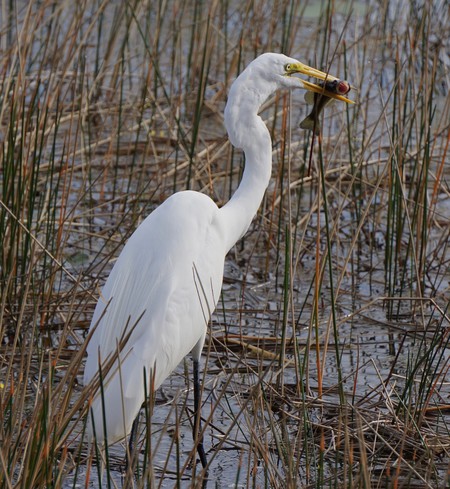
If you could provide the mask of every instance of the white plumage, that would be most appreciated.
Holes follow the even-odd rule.
[[[175,194],[146,218],[131,237],[121,253],[105,285],[93,316],[92,325],[99,323],[88,346],[88,356],[85,372],[85,382],[89,382],[97,372],[99,355],[103,361],[116,350],[126,328],[131,332],[128,342],[120,354],[121,361],[120,372],[122,378],[121,387],[117,368],[112,368],[113,378],[106,377],[104,395],[107,418],[107,436],[109,444],[122,439],[131,430],[131,426],[144,400],[144,367],[148,377],[153,373],[155,390],[188,353],[198,344],[198,353],[202,348],[208,320],[218,300],[222,284],[223,264],[226,251],[214,222],[217,218],[218,208],[208,196],[195,192],[187,191]],[[102,416],[102,403],[98,396],[92,406],[94,416],[97,441],[102,442],[104,438]]]

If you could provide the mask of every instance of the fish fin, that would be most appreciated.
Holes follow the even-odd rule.
[[[308,105],[312,105],[316,104],[319,98],[317,93],[311,92],[306,92],[304,96],[304,99]],[[323,98],[323,108],[328,106],[334,103],[334,99],[328,97],[324,95]]]
[[[320,131],[320,127],[318,122],[315,123],[315,119],[310,115],[304,119],[300,124],[300,128],[307,130],[315,131],[316,136]]]
[[[304,96],[304,100],[310,105],[313,105],[315,101],[315,94],[316,93],[307,91]]]

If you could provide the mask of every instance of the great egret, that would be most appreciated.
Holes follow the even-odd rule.
[[[329,81],[338,79],[281,54],[267,53],[255,58],[232,84],[225,110],[225,124],[231,143],[245,152],[245,169],[239,186],[230,200],[221,209],[206,195],[191,190],[175,193],[145,219],[125,245],[105,284],[95,309],[91,325],[93,330],[87,350],[88,355],[84,375],[84,384],[89,384],[99,371],[99,365],[116,355],[111,367],[102,380],[102,387],[92,401],[89,431],[99,444],[111,444],[127,437],[145,399],[145,390],[157,389],[187,354],[191,352],[194,364],[194,404],[197,430],[200,417],[199,361],[210,317],[216,306],[221,291],[225,256],[232,246],[244,235],[257,211],[271,177],[272,151],[270,134],[258,112],[264,101],[279,88],[292,89],[302,87],[320,93],[324,89],[292,75],[299,74]],[[197,449],[203,466],[207,463],[201,439],[198,439]],[[328,94],[333,98],[349,101],[341,95]]]

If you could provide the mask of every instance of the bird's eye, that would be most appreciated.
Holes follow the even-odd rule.
[[[291,63],[290,65],[289,63],[285,65],[285,71],[287,72],[291,71]]]

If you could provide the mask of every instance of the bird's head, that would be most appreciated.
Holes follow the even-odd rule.
[[[318,70],[285,55],[274,53],[266,53],[253,60],[239,76],[232,85],[229,92],[227,105],[225,109],[225,124],[231,141],[234,146],[241,148],[246,147],[248,130],[256,120],[254,116],[258,113],[261,106],[273,92],[281,88],[303,88],[309,91],[320,93],[328,97],[352,103],[350,99],[336,92],[329,92],[322,87],[301,78],[295,75],[303,75],[327,82],[338,80],[338,78]],[[261,129],[258,134],[267,136],[266,132]]]
[[[303,88],[307,90],[323,94],[324,90],[323,86],[320,86],[300,78],[295,75],[302,75],[322,81],[331,82],[339,79],[334,76],[311,67],[293,58],[277,53],[265,53],[256,58],[248,67],[246,71],[250,68],[250,72],[253,80],[260,79],[263,83],[274,84],[279,88]],[[352,103],[351,100],[338,93],[327,92],[324,94],[331,98]]]

